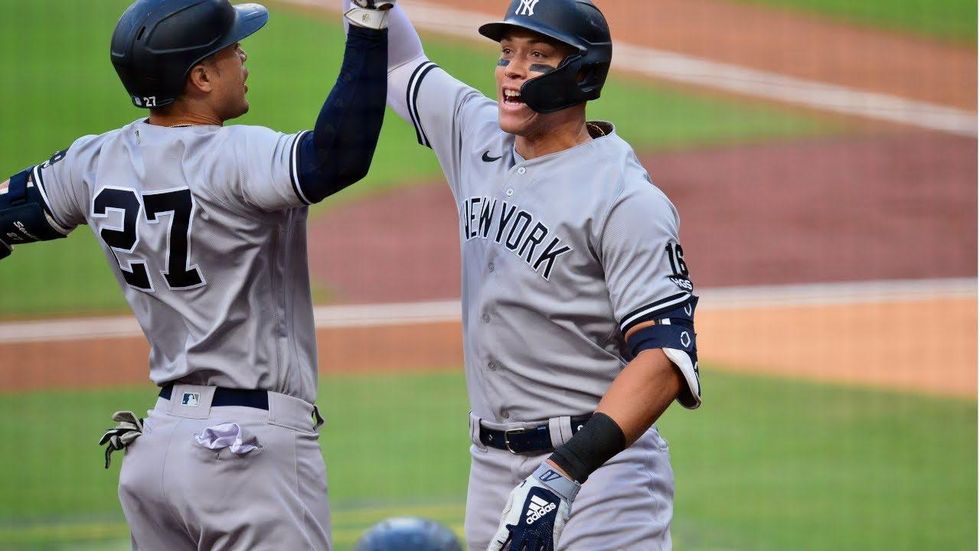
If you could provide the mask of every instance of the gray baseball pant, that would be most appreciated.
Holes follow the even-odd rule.
[[[160,398],[144,423],[144,433],[127,448],[119,478],[119,497],[131,532],[133,550],[161,551],[203,550],[230,551],[330,550],[330,515],[327,499],[326,472],[312,416],[313,404],[286,395],[269,392],[269,410],[239,406],[210,407],[214,387],[175,384],[170,401]],[[198,443],[195,436],[222,423],[237,423],[246,434],[254,435],[261,448],[242,454],[233,453],[231,448],[209,449]],[[180,400],[188,392],[194,399]]]
[[[572,505],[571,516],[556,547],[556,551],[659,551],[671,549],[670,525],[673,511],[674,481],[667,443],[653,426],[633,445],[614,457],[589,477]],[[471,464],[465,520],[465,533],[469,551],[485,551],[500,522],[503,508],[512,489],[529,475],[550,456],[550,452],[534,455],[516,455],[504,450],[485,447],[480,443],[474,425],[480,421],[471,416]],[[561,445],[572,435],[570,430],[553,430],[561,421],[554,419],[548,423],[552,426],[553,444]],[[530,424],[500,425],[484,421],[484,426],[499,430],[535,426]]]

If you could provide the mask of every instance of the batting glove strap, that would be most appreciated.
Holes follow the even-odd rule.
[[[526,549],[553,551],[570,516],[571,504],[579,491],[580,485],[564,476],[548,465],[544,463],[530,476],[511,492],[503,513],[503,517],[487,551],[501,551],[506,548],[515,550]]]
[[[126,448],[142,434],[143,430],[143,419],[137,417],[133,412],[127,411],[119,411],[113,415],[112,420],[118,423],[116,427],[107,430],[102,436],[99,442],[100,446],[106,446],[105,453],[105,461],[104,465],[107,470],[110,466],[111,454],[115,451],[122,450]]]
[[[531,476],[536,479],[539,483],[552,491],[564,500],[570,503],[574,500],[581,487],[579,483],[561,474],[546,463],[542,463]]]

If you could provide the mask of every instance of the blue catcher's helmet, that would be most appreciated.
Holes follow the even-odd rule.
[[[123,84],[137,107],[160,107],[170,104],[183,93],[188,73],[192,67],[209,56],[243,39],[260,29],[268,21],[268,13],[265,7],[254,3],[232,6],[228,0],[137,0],[122,14],[111,39],[110,58]]]
[[[413,517],[400,517],[387,519],[376,524],[366,532],[358,541],[355,547],[355,551],[462,551],[461,544],[452,531],[443,525],[431,520]]]

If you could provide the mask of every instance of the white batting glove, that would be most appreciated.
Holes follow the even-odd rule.
[[[119,411],[113,415],[112,420],[118,423],[116,427],[107,430],[100,439],[99,446],[106,445],[104,467],[108,470],[110,463],[110,457],[113,452],[125,449],[143,433],[143,419],[139,418],[131,411]]]
[[[351,0],[354,5],[344,12],[345,17],[352,25],[380,30],[388,28],[388,22],[389,12],[394,6],[397,0]]]
[[[532,550],[553,551],[570,516],[571,504],[580,489],[581,485],[563,475],[545,462],[536,471],[513,490],[504,509],[501,522],[489,546],[487,551],[520,550],[528,549]]]

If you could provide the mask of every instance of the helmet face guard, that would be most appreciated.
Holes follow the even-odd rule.
[[[123,13],[113,33],[110,50],[110,58],[124,86],[137,107],[160,107],[173,103],[183,92],[190,69],[211,55],[242,40],[260,29],[268,20],[268,10],[259,4],[231,5],[228,0],[137,0]]]
[[[485,24],[478,29],[481,34],[498,42],[513,28],[529,30],[571,47],[576,52],[565,58],[555,70],[527,81],[521,88],[522,99],[535,112],[550,113],[599,98],[611,64],[612,44],[607,22],[601,12],[588,0],[512,0],[504,20]]]

